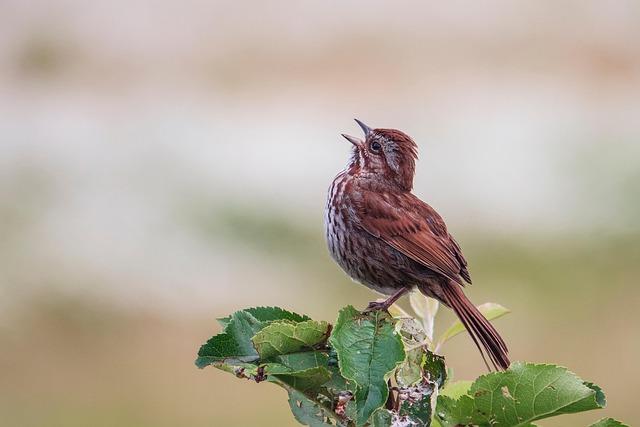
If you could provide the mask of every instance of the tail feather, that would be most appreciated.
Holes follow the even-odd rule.
[[[469,333],[476,346],[480,352],[488,369],[491,370],[485,357],[484,350],[488,355],[491,363],[496,370],[506,370],[510,364],[507,346],[499,334],[493,326],[467,298],[460,287],[454,283],[450,283],[441,287],[447,299],[447,301]]]

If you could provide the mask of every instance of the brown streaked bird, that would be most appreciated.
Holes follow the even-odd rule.
[[[405,293],[416,287],[424,294],[435,299],[452,308],[469,333],[484,359],[483,347],[495,368],[506,369],[510,364],[505,343],[496,330],[463,293],[465,283],[471,283],[466,261],[458,244],[449,233],[441,216],[430,206],[411,193],[417,156],[417,145],[408,135],[396,129],[373,129],[356,119],[365,134],[364,139],[342,134],[354,146],[347,167],[336,176],[329,190],[325,216],[325,228],[328,247],[333,258],[351,278],[389,297],[383,302],[371,302],[366,310],[386,310]]]

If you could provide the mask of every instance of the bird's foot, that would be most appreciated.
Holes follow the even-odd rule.
[[[389,307],[393,304],[393,300],[390,304],[388,300],[384,300],[382,301],[374,301],[370,302],[363,312],[364,314],[373,312],[378,311],[388,311]]]
[[[393,294],[388,298],[384,300],[379,300],[369,303],[367,307],[363,313],[368,313],[376,311],[387,311],[397,300],[409,290],[409,288],[404,287],[399,289]]]

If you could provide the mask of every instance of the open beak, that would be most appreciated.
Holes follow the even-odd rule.
[[[358,147],[360,147],[363,143],[363,141],[358,138],[345,134],[341,134],[342,136],[355,146]]]
[[[358,119],[354,119],[364,132],[365,136],[364,140],[345,134],[340,134],[355,146],[360,147],[364,145],[364,141],[373,131],[374,130],[359,120]]]

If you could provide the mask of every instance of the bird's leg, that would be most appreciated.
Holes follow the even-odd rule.
[[[364,311],[366,313],[374,311],[382,310],[386,311],[392,305],[411,288],[406,287],[402,287],[388,298],[385,300],[380,302],[376,301],[370,302],[367,307]]]

